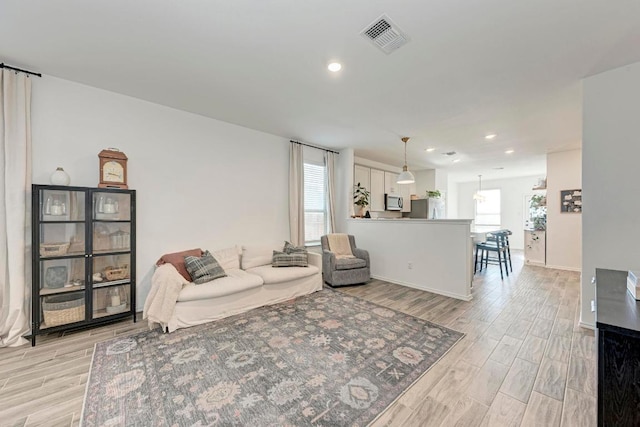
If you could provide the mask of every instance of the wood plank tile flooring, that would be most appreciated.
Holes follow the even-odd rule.
[[[374,422],[373,426],[596,426],[596,349],[593,331],[578,327],[579,273],[523,265],[522,253],[514,253],[514,273],[502,280],[495,265],[474,277],[473,301],[465,302],[418,290],[376,280],[364,286],[341,288],[340,291],[467,333],[465,337]],[[39,337],[37,346],[0,349],[0,426],[78,426],[94,343],[146,329],[146,322],[127,321],[59,337],[55,335]]]

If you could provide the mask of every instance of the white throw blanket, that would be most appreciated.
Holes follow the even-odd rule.
[[[157,267],[153,275],[151,288],[144,305],[143,319],[148,319],[149,328],[153,329],[156,325],[160,325],[164,329],[173,314],[175,306],[178,296],[184,285],[190,283],[170,264],[165,264]]]
[[[350,242],[347,234],[339,233],[329,234],[327,235],[330,251],[335,254],[336,259],[340,259],[355,258],[352,252]]]

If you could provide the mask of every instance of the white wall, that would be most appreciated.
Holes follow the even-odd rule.
[[[337,157],[336,174],[336,207],[335,212],[336,232],[343,233],[347,233],[347,219],[354,214],[353,196],[354,160],[354,149],[343,149]]]
[[[420,198],[424,198],[426,194],[426,191],[430,190],[432,191],[436,189],[443,191],[445,189],[436,188],[436,169],[430,169],[428,170],[423,170],[415,171],[414,174],[416,181],[416,193]]]
[[[633,269],[640,270],[640,177],[638,171],[640,155],[640,62],[587,78],[583,82],[583,140],[582,155],[583,198],[582,283],[581,322],[585,325],[594,327],[594,316],[590,309],[590,302],[594,297],[594,288],[590,281],[597,268],[625,270]]]
[[[513,234],[509,239],[511,246],[515,249],[524,249],[524,233],[525,195],[535,194],[532,189],[543,176],[535,176],[484,181],[482,183],[482,190],[501,189],[501,227],[511,230]],[[457,217],[463,219],[473,219],[475,215],[475,202],[472,195],[478,190],[478,182],[459,183],[457,186]]]
[[[34,80],[32,121],[33,135],[33,182],[46,184],[57,166],[62,166],[71,175],[71,185],[96,186],[98,182],[98,153],[104,148],[117,147],[129,156],[129,187],[137,191],[137,241],[138,309],[142,306],[148,291],[154,262],[164,253],[199,247],[217,249],[235,244],[279,242],[289,238],[288,215],[288,140],[279,137],[60,79],[45,76]]]
[[[560,191],[565,190],[582,189],[582,150],[571,150],[547,154],[547,220],[546,243],[547,247],[546,258],[546,267],[580,271],[582,260],[582,214],[572,213],[561,213]]]

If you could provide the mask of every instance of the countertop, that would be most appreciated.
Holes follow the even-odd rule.
[[[609,327],[620,328],[628,331],[632,333],[640,333],[640,301],[636,301],[627,291],[626,282],[628,272],[624,271],[601,269],[596,269],[596,325],[599,329]]]

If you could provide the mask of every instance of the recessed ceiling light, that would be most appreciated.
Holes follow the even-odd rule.
[[[485,139],[489,140],[493,139],[498,135],[496,134],[487,134],[486,136],[485,134]]]
[[[506,150],[505,153],[506,154],[510,154],[514,153],[514,150],[512,149],[508,149],[510,150]]]
[[[436,149],[433,147],[428,147],[430,148],[426,148],[425,151],[428,152],[432,152]]]
[[[341,70],[342,66],[340,63],[336,62],[331,62],[333,63],[328,64],[328,69],[333,72],[337,72]]]
[[[460,159],[455,159],[454,158],[453,163],[457,163],[460,162]]]

